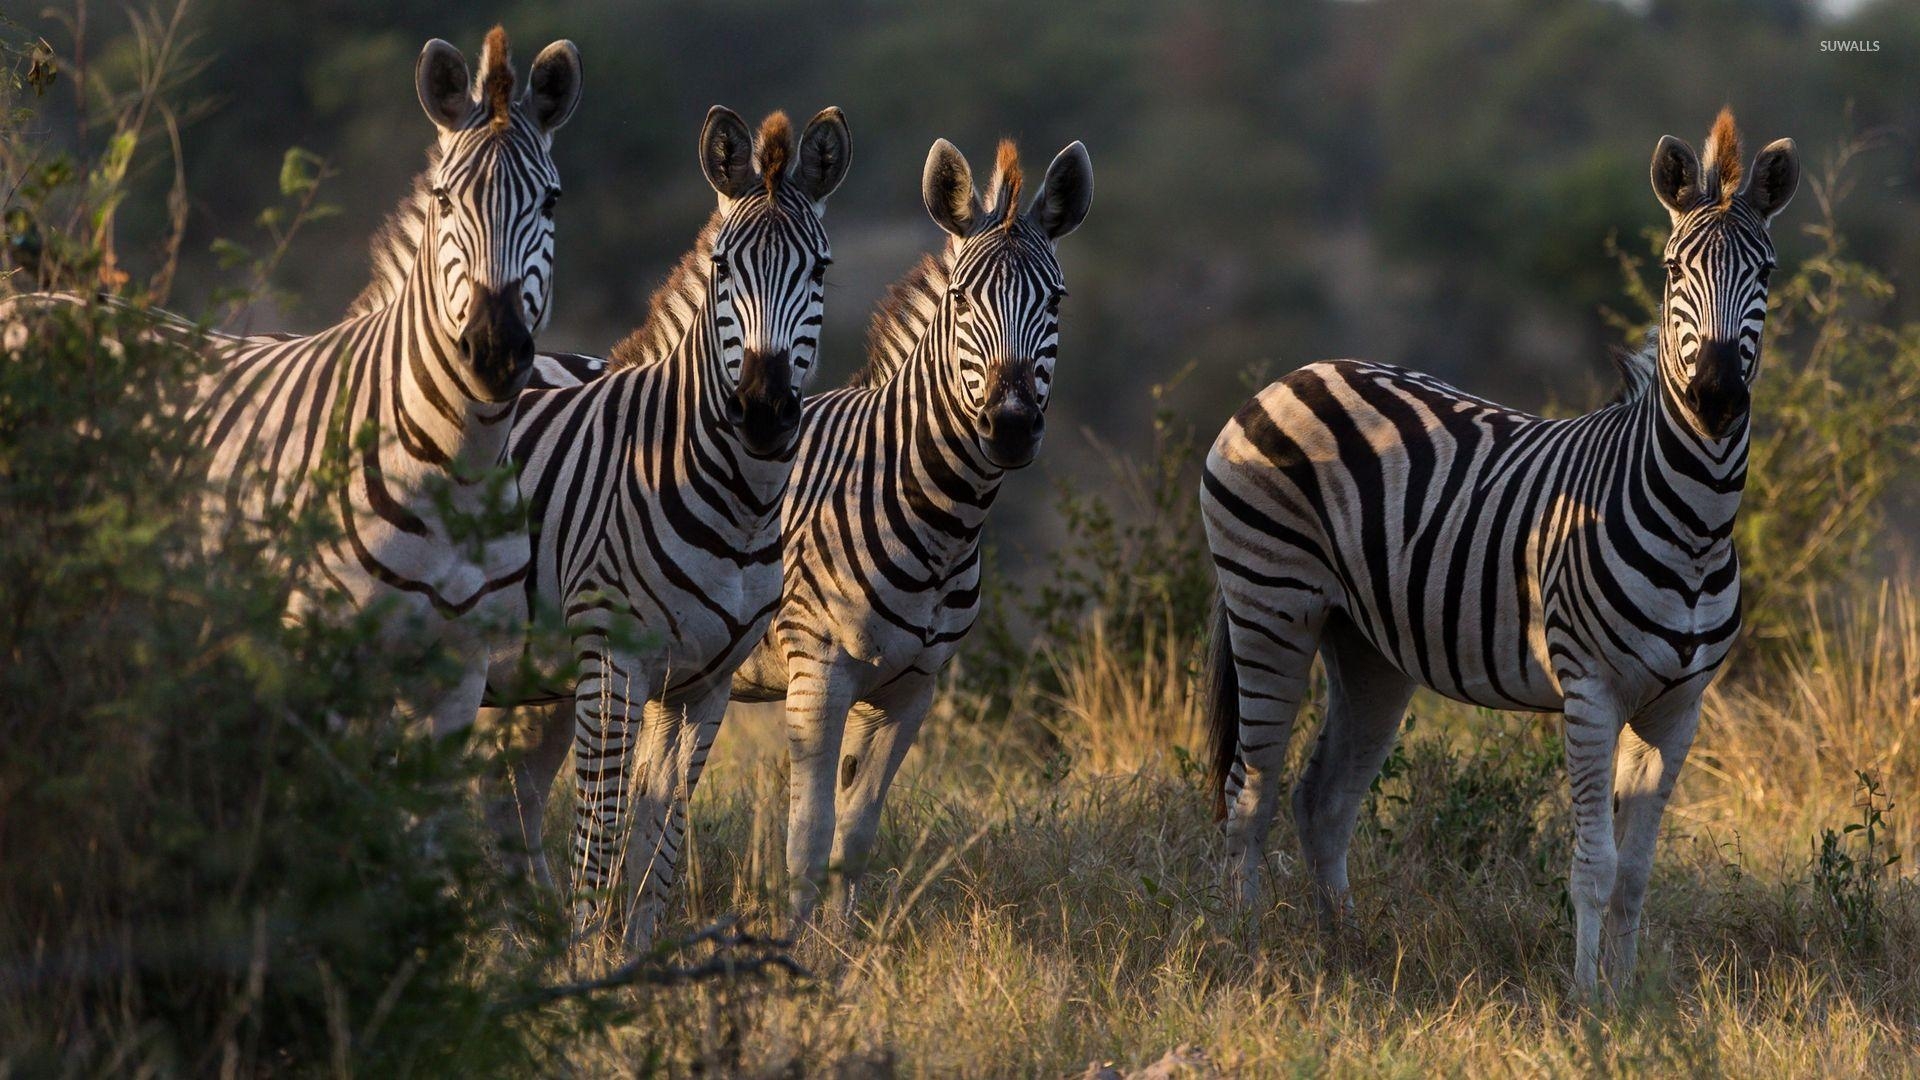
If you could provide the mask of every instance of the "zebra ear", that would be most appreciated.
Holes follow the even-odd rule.
[[[1093,191],[1093,178],[1090,157],[1084,143],[1075,141],[1060,152],[1049,166],[1041,187],[1027,212],[1029,217],[1051,241],[1072,233],[1083,221],[1090,207]]]
[[[943,230],[957,238],[967,237],[977,215],[971,171],[963,155],[946,139],[937,139],[930,150],[923,174],[923,201],[931,217]]]
[[[1770,144],[1756,156],[1748,183],[1740,196],[1765,220],[1769,221],[1787,205],[1797,189],[1800,176],[1796,145],[1792,139],[1780,139]]]
[[[850,165],[851,149],[850,131],[841,111],[838,107],[828,107],[816,115],[809,123],[801,136],[799,157],[795,175],[804,194],[818,208],[837,188],[844,179]]]
[[[716,105],[709,111],[701,136],[701,162],[703,173],[716,191],[725,199],[737,198],[751,189],[756,182],[752,159],[752,134],[743,120],[730,109]]]
[[[1683,141],[1669,135],[1663,136],[1656,148],[1650,168],[1650,178],[1655,194],[1675,219],[1695,205],[1702,196],[1700,162],[1692,148]]]
[[[448,42],[435,38],[426,44],[416,62],[416,89],[422,107],[435,124],[444,130],[454,130],[466,121],[472,110],[473,104],[469,91],[470,79],[468,67],[460,52]]]
[[[569,121],[579,101],[582,89],[582,68],[578,48],[569,40],[561,40],[548,45],[533,62],[529,82],[529,99],[533,117],[543,133],[551,133]]]

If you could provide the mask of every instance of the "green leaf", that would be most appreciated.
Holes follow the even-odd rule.
[[[319,184],[325,162],[318,155],[298,147],[291,147],[285,152],[279,177],[280,194],[289,197],[305,196]]]

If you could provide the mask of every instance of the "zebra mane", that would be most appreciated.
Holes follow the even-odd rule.
[[[642,323],[613,347],[609,354],[608,370],[645,366],[665,358],[680,342],[699,311],[708,287],[707,267],[722,220],[722,213],[717,208],[695,238],[694,246],[684,254],[648,300],[647,313]]]
[[[867,362],[847,384],[854,387],[870,387],[885,384],[900,370],[933,320],[949,283],[955,246],[949,243],[941,254],[925,254],[907,274],[889,286],[870,321],[867,336]]]
[[[348,318],[369,314],[389,306],[399,298],[419,247],[431,196],[430,176],[441,149],[436,145],[429,150],[427,167],[413,178],[409,193],[386,217],[369,242],[371,280],[348,305],[345,313]]]
[[[1612,349],[1609,354],[1620,377],[1622,385],[1610,404],[1628,403],[1644,399],[1650,394],[1657,380],[1658,364],[1659,330],[1657,326],[1649,331],[1641,348],[1637,350],[1618,348]]]

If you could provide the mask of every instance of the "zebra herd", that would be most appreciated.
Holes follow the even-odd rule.
[[[946,239],[891,290],[873,319],[866,366],[848,386],[811,396],[831,256],[823,210],[851,165],[851,131],[838,109],[823,109],[796,136],[779,112],[756,128],[716,106],[700,131],[699,164],[718,204],[631,334],[602,357],[535,352],[551,311],[558,179],[550,142],[579,104],[583,70],[571,41],[547,46],[519,90],[503,30],[493,30],[473,71],[446,41],[429,41],[415,66],[418,99],[436,128],[425,171],[373,243],[374,277],[340,323],[312,335],[196,335],[214,364],[190,406],[210,452],[208,520],[223,530],[308,491],[334,424],[373,425],[381,437],[357,442],[325,510],[337,528],[294,606],[327,592],[391,611],[390,634],[427,635],[459,659],[461,676],[442,699],[398,705],[442,734],[487,717],[517,744],[486,807],[515,868],[554,884],[540,834],[548,789],[572,756],[574,919],[644,947],[659,928],[685,843],[687,807],[729,701],[785,701],[791,773],[788,862],[795,919],[848,906],[872,850],[886,793],[980,607],[980,535],[1003,478],[1036,458],[1051,394],[1065,281],[1055,247],[1089,212],[1092,163],[1078,141],[1061,151],[1029,194],[1014,145],[1005,141],[983,186],[952,144],[935,142],[921,180],[924,204]],[[1616,402],[1573,420],[1528,417],[1401,368],[1352,361],[1309,365],[1268,386],[1226,424],[1205,463],[1200,505],[1221,591],[1206,706],[1231,906],[1255,904],[1289,736],[1319,655],[1331,689],[1319,742],[1292,797],[1295,824],[1324,918],[1337,923],[1349,905],[1346,856],[1360,806],[1418,685],[1485,707],[1561,712],[1574,803],[1575,984],[1631,974],[1659,820],[1697,726],[1701,696],[1739,626],[1739,567],[1730,536],[1746,471],[1749,405],[1774,258],[1767,225],[1794,194],[1799,171],[1792,141],[1772,143],[1744,170],[1731,113],[1722,112],[1700,156],[1668,136],[1653,157],[1652,186],[1671,217],[1663,314]],[[449,521],[486,503],[485,473],[505,463],[517,479],[518,528],[476,545]],[[527,628],[540,611],[558,614],[565,648],[538,643]],[[7,302],[16,323],[35,307],[91,300],[42,293]]]

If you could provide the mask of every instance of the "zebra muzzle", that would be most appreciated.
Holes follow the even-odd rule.
[[[534,353],[533,339],[521,315],[517,290],[486,289],[476,296],[458,345],[461,356],[471,367],[482,384],[500,401],[511,397],[522,389],[532,368]]]
[[[1731,433],[1750,408],[1750,391],[1744,379],[1744,365],[1737,342],[1707,342],[1702,344],[1696,360],[1695,374],[1682,391],[1683,400],[1696,419],[1702,434],[1713,439],[1721,439]]]
[[[1038,406],[1021,395],[1009,394],[1000,402],[983,410],[979,417],[979,428],[986,455],[995,466],[1002,468],[1019,468],[1031,463],[1036,455],[1044,433],[1046,415]]]
[[[740,380],[733,393],[724,399],[723,410],[727,420],[738,432],[749,451],[759,455],[778,454],[790,446],[801,419],[801,391],[792,384],[792,367],[787,352],[776,353],[748,353],[743,360]]]

